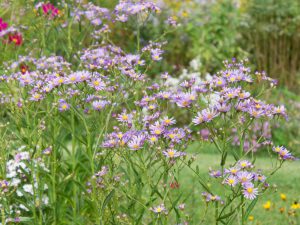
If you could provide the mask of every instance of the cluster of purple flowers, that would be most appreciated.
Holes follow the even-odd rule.
[[[161,11],[160,9],[155,3],[146,1],[138,1],[126,0],[122,0],[115,6],[115,10],[116,20],[117,20],[121,22],[126,22],[130,16],[139,14],[144,13],[152,13],[150,12],[158,13]]]
[[[269,185],[266,181],[266,177],[262,174],[260,170],[256,172],[253,172],[254,165],[250,162],[246,160],[240,160],[232,167],[228,168],[223,171],[218,171],[210,170],[210,176],[216,178],[223,178],[222,184],[226,185],[235,190],[234,192],[241,191],[244,197],[251,200],[255,199],[259,193],[259,188],[265,189],[269,187]]]
[[[283,160],[295,160],[298,159],[294,157],[291,152],[287,150],[284,146],[273,146],[272,149],[275,153],[277,153],[280,159]]]

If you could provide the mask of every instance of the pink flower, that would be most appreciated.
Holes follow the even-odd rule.
[[[4,22],[2,18],[0,18],[0,31],[2,31],[6,29],[7,29],[8,25],[8,23]]]
[[[45,3],[47,4],[44,4],[41,6],[44,14],[47,15],[48,15],[52,18],[54,18],[58,16],[59,16],[60,12],[58,8],[56,8],[53,4],[49,3]]]

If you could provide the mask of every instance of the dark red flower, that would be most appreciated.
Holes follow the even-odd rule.
[[[18,33],[14,33],[16,34],[10,34],[9,37],[9,41],[10,43],[14,43],[16,46],[20,46],[23,42],[22,34]]]
[[[170,183],[170,188],[173,189],[179,189],[180,186],[178,182],[175,181]]]
[[[27,69],[29,69],[27,65],[23,64],[20,66],[21,73],[24,74],[29,70]]]

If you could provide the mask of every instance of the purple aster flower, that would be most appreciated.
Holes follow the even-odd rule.
[[[165,117],[161,120],[163,125],[166,126],[174,125],[176,122],[177,121],[173,118],[170,118],[166,116],[167,117]]]
[[[237,164],[239,168],[244,169],[249,168],[253,168],[253,167],[252,163],[247,160],[241,160],[240,162],[239,160]]]
[[[61,99],[59,101],[59,111],[66,111],[70,109],[70,106],[65,100]]]
[[[41,94],[37,93],[33,93],[31,97],[30,98],[31,101],[36,101],[36,102],[41,100],[42,98],[43,100],[43,96]]]
[[[265,182],[266,178],[267,177],[259,173],[254,173],[254,180],[257,181],[261,182]]]
[[[264,115],[264,111],[262,110],[258,110],[254,108],[250,108],[248,111],[251,116],[255,118],[259,118]]]
[[[217,103],[215,107],[218,111],[224,113],[228,112],[231,108],[231,105],[227,104],[224,102],[222,103]]]
[[[105,100],[97,100],[99,101],[94,101],[92,102],[92,106],[94,110],[99,111],[103,109],[103,107],[104,109],[106,105],[110,104],[110,102]]]
[[[149,129],[150,129],[151,134],[155,135],[159,135],[163,134],[164,130],[165,130],[164,126],[157,121],[156,121],[154,125],[150,125]]]
[[[163,154],[168,158],[173,158],[171,159],[179,157],[186,155],[184,152],[180,152],[176,150],[172,149],[168,149],[167,151],[163,151]]]
[[[155,207],[150,208],[150,210],[157,214],[167,214],[168,212],[164,205],[165,204],[161,204]]]
[[[225,179],[224,183],[232,187],[236,186],[236,185],[238,182],[238,180],[236,176],[231,175],[229,176]]]
[[[201,112],[198,112],[197,115],[192,121],[195,125],[198,125],[204,122],[204,120],[203,116]]]
[[[203,111],[202,109],[201,115],[202,113],[204,122],[209,122],[213,120],[213,119],[219,115],[219,113],[213,109],[204,109]]]
[[[258,188],[255,188],[253,184],[252,183],[248,183],[244,185],[243,188],[244,188],[243,193],[244,197],[248,199],[252,200],[256,198],[258,194]]]
[[[51,146],[47,148],[42,151],[42,153],[46,155],[50,155],[52,151],[52,147]]]
[[[284,160],[291,159],[295,159],[289,151],[285,148],[283,149],[281,149],[278,154],[279,154],[280,158]]]
[[[120,122],[127,123],[132,123],[133,115],[129,113],[128,113],[125,111],[122,112],[122,113],[117,116],[117,120]]]
[[[240,182],[244,184],[247,183],[249,183],[252,179],[253,181],[253,174],[249,172],[245,171],[240,171],[237,173],[237,177]]]
[[[209,169],[209,175],[212,177],[217,178],[222,176],[222,175],[221,171],[217,170],[215,170]]]
[[[153,49],[149,52],[151,53],[151,58],[155,61],[159,61],[163,58],[160,56],[164,53],[163,52],[161,49]]]
[[[134,136],[128,143],[128,147],[132,150],[137,150],[141,149],[143,145],[145,140],[145,136],[144,135],[140,135],[138,136]]]
[[[104,82],[100,79],[96,79],[92,80],[90,83],[89,81],[89,86],[93,87],[95,90],[99,91],[104,90],[104,89],[106,86]]]
[[[213,195],[209,193],[205,192],[203,192],[202,195],[205,199],[206,202],[210,202],[219,201],[221,200],[221,197],[217,195]]]
[[[240,169],[236,167],[232,167],[228,169],[225,169],[224,173],[227,174],[237,175],[237,174],[240,170]]]

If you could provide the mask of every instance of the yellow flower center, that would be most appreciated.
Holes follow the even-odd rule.
[[[169,151],[168,154],[170,158],[173,158],[175,154],[175,152],[173,151]]]
[[[158,213],[162,212],[162,208],[160,207],[159,206],[156,210],[157,214]]]

